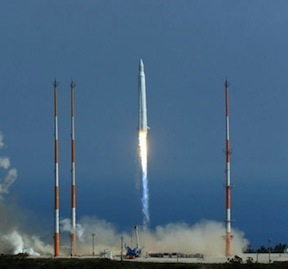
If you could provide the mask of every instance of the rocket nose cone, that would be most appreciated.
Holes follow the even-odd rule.
[[[140,72],[144,72],[144,65],[142,59],[140,59],[139,64],[139,70]]]

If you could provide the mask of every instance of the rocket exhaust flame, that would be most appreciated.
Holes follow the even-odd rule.
[[[147,131],[139,131],[139,147],[140,159],[142,174],[142,197],[141,201],[142,203],[143,221],[143,225],[145,229],[149,223],[150,219],[149,212],[149,191],[148,187],[147,166],[148,159],[147,138]]]
[[[148,151],[147,146],[147,131],[139,131],[139,142],[140,156],[142,172],[147,172],[147,155]]]
[[[148,131],[147,118],[146,95],[146,85],[145,80],[144,65],[142,60],[140,58],[139,67],[139,82],[138,86],[139,102],[139,128],[138,126],[139,134],[139,150],[142,175],[142,197],[141,201],[142,203],[143,221],[143,225],[146,229],[150,221],[149,212],[149,195],[147,171],[148,155],[147,137]]]

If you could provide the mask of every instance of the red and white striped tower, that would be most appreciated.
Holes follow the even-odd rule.
[[[70,85],[71,91],[71,181],[72,185],[71,192],[71,204],[72,208],[71,215],[71,254],[72,256],[76,254],[76,191],[75,170],[75,131],[74,120],[75,116],[74,103],[74,92],[76,84],[72,81]]]
[[[230,171],[230,158],[231,152],[230,148],[229,119],[229,105],[228,90],[229,84],[227,80],[226,78],[225,85],[225,106],[226,114],[225,112],[226,120],[226,252],[225,250],[226,256],[231,256],[231,241],[232,237],[231,232],[231,192]]]
[[[54,84],[53,82],[54,90],[54,143],[55,171],[54,169],[55,177],[55,191],[54,195],[55,195],[54,199],[55,211],[54,222],[55,220],[54,227],[55,231],[54,236],[54,256],[59,256],[60,254],[60,246],[59,225],[59,165],[58,160],[59,162],[58,155],[58,83],[55,78]]]

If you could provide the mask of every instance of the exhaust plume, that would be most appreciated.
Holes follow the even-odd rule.
[[[146,84],[144,68],[144,64],[141,58],[139,64],[138,86],[139,110],[139,124],[138,128],[139,134],[138,132],[139,142],[139,153],[142,175],[142,196],[141,200],[142,204],[143,219],[143,223],[144,229],[147,228],[150,221],[149,210],[149,198],[148,179],[147,175],[148,171],[147,169],[148,155],[147,136],[149,128],[147,124],[147,115],[146,92]]]
[[[140,159],[142,175],[142,197],[141,201],[142,203],[143,221],[143,225],[146,229],[150,221],[149,210],[149,196],[148,181],[147,172],[148,174],[147,165],[148,157],[147,153],[148,149],[147,144],[147,131],[139,131],[139,145]]]

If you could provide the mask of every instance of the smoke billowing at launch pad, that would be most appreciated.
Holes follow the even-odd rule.
[[[17,176],[17,170],[10,167],[10,159],[6,157],[0,157],[0,168],[7,172],[0,186],[0,213],[2,222],[0,222],[0,251],[4,254],[11,254],[26,253],[30,255],[70,256],[89,255],[102,252],[108,250],[119,256],[125,246],[141,250],[141,255],[146,257],[150,253],[169,253],[200,254],[206,257],[225,257],[241,253],[246,249],[248,242],[243,233],[231,227],[230,208],[230,147],[226,149],[229,178],[226,189],[227,201],[226,208],[227,214],[225,224],[210,220],[204,220],[191,226],[186,223],[171,223],[161,226],[157,226],[153,229],[149,228],[150,219],[149,204],[148,171],[148,133],[145,74],[143,61],[140,59],[138,81],[139,121],[138,130],[140,163],[142,176],[142,195],[141,199],[143,218],[142,226],[137,231],[137,240],[133,239],[130,231],[118,231],[113,224],[94,216],[81,217],[76,220],[76,175],[75,171],[76,163],[75,112],[74,95],[75,83],[71,82],[70,86],[71,92],[71,218],[62,218],[61,213],[61,206],[66,207],[67,205],[59,205],[60,194],[67,190],[59,190],[59,183],[61,179],[59,175],[58,138],[58,83],[55,79],[54,85],[54,136],[55,176],[54,184],[55,190],[54,195],[54,247],[50,239],[45,238],[41,233],[35,234],[24,226],[21,219],[21,210],[6,206],[5,199],[1,196],[8,193],[9,188]],[[3,138],[1,134],[0,139],[0,149],[3,145]],[[226,86],[226,101],[229,99]],[[226,145],[230,145],[228,134]],[[226,117],[228,105],[226,103]],[[228,128],[225,133],[229,134]],[[129,216],[132,220],[134,216]],[[227,241],[229,247],[227,251]],[[229,126],[229,120],[226,125]]]
[[[225,234],[225,228],[223,223],[208,221],[203,221],[191,226],[184,223],[173,223],[162,226],[157,226],[154,230],[144,229],[146,230],[139,229],[140,242],[143,247],[142,252],[143,257],[151,253],[174,253],[195,254],[200,253],[207,257],[224,257],[225,241],[222,234]],[[122,232],[117,230],[113,224],[95,217],[83,217],[79,219],[76,227],[77,233],[77,256],[91,256],[93,250],[97,258],[102,251],[108,250],[115,256],[119,256],[121,251],[120,244],[121,236],[124,243],[136,245],[136,239],[131,235],[133,231]],[[27,229],[21,223],[21,219],[10,216],[12,209],[15,213],[15,208],[11,208],[1,205],[0,210],[1,216],[5,217],[5,223],[0,222],[0,251],[4,254],[14,254],[25,253],[35,256],[45,255],[54,256],[54,252],[52,242],[46,242],[41,235],[26,231]],[[70,256],[70,243],[71,223],[70,219],[62,219],[60,222],[61,241],[60,256]],[[233,249],[233,253],[240,255],[247,246],[248,242],[241,231],[233,231],[234,236],[232,241]],[[92,244],[92,240],[94,240],[94,250]],[[9,226],[4,224],[9,222]],[[22,214],[17,213],[18,217]]]

